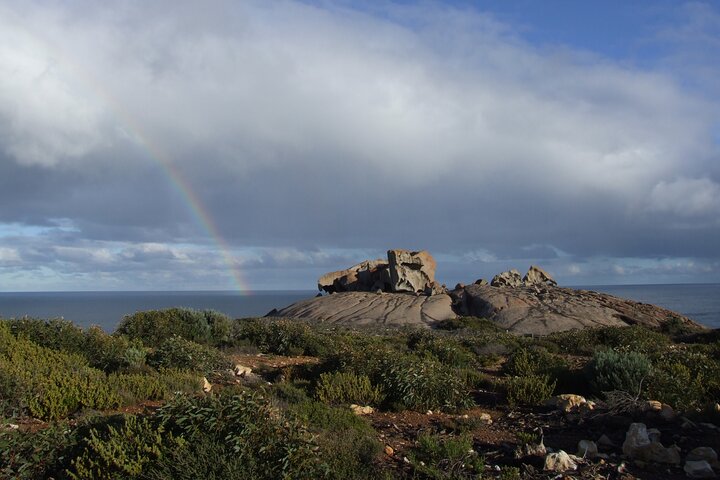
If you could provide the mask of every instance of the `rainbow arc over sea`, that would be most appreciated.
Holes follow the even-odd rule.
[[[21,27],[41,53],[45,53],[50,59],[59,62],[63,71],[69,74],[73,81],[77,81],[86,90],[93,93],[112,114],[128,135],[147,153],[149,157],[161,167],[173,188],[186,205],[194,220],[214,243],[226,266],[234,287],[240,294],[249,295],[251,291],[239,268],[237,259],[233,256],[231,247],[221,234],[212,216],[187,180],[176,166],[169,155],[142,130],[134,119],[102,84],[94,79],[93,75],[81,68],[77,62],[73,62],[67,54],[35,32],[31,32],[25,27]],[[23,25],[19,18],[17,25]]]

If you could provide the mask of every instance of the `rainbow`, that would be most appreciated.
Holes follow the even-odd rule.
[[[113,114],[130,135],[164,171],[171,185],[177,192],[186,205],[194,220],[207,234],[217,247],[226,266],[235,288],[240,294],[248,295],[252,292],[239,269],[237,260],[233,257],[231,248],[220,233],[215,222],[190,184],[183,176],[162,148],[152,142],[148,136],[144,134],[130,114],[125,111],[120,104],[92,75],[70,59],[65,53],[36,33],[29,31],[19,19],[15,24],[26,32],[33,41],[37,43],[38,50],[43,51],[62,64],[73,79],[93,92],[96,96]]]

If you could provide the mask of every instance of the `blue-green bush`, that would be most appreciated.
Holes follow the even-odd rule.
[[[619,352],[612,350],[597,350],[586,368],[586,373],[591,384],[597,393],[616,390],[624,391],[632,395],[639,395],[645,382],[651,373],[651,363],[644,354],[633,352]]]
[[[125,316],[118,327],[116,333],[122,335],[126,335],[130,338],[140,340],[147,346],[157,347],[172,336],[179,336],[187,340],[202,344],[221,345],[229,340],[231,321],[226,315],[212,310],[197,310],[186,308],[168,308],[170,309],[145,311]]]

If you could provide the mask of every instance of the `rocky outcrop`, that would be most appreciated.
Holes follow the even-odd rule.
[[[350,292],[356,291],[373,292],[380,291],[398,293],[418,293],[428,295],[445,293],[445,288],[434,280],[436,265],[434,258],[426,251],[413,251],[399,249],[387,251],[388,260],[366,260],[345,270],[326,273],[318,281],[318,289],[327,293]]]
[[[495,287],[509,287],[532,286],[557,286],[557,282],[545,271],[541,268],[532,264],[524,277],[521,277],[520,272],[515,269],[500,273],[493,278],[489,285]]]
[[[518,287],[522,285],[522,278],[518,270],[512,269],[501,273],[497,275],[491,280],[490,285],[494,287]]]
[[[652,327],[658,327],[671,320],[678,319],[689,326],[702,327],[695,322],[674,312],[655,306],[615,297],[611,295],[596,292],[558,287],[497,287],[477,285],[468,285],[460,292],[452,292],[456,312],[461,315],[467,315],[488,318],[503,328],[515,333],[544,335],[549,333],[577,328],[612,326],[626,326],[636,324]]]
[[[430,326],[439,321],[455,318],[457,316],[451,307],[451,299],[449,295],[418,296],[405,294],[357,292],[347,292],[313,298],[295,303],[281,310],[272,312],[272,316],[282,317],[303,318],[332,323],[359,325],[366,324],[406,325],[419,325]]]
[[[318,289],[329,293],[355,291],[364,291],[389,290],[390,286],[390,273],[388,269],[389,265],[387,261],[380,259],[375,260],[367,260],[353,266],[345,270],[330,272],[325,274],[318,279]]]
[[[538,285],[539,286],[557,286],[557,282],[546,272],[541,268],[537,266],[531,265],[528,271],[522,280],[523,284],[526,286]]]
[[[424,293],[428,286],[432,287],[435,282],[434,279],[436,263],[433,257],[426,251],[411,251],[410,250],[390,250],[387,252],[391,282],[391,291],[397,293]]]

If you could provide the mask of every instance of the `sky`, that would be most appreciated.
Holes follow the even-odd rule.
[[[251,0],[125,2],[0,0],[0,291],[314,289],[318,276],[400,248],[429,250],[438,262],[436,278],[449,285],[488,277],[507,269],[541,265],[563,285],[720,282],[720,2],[523,0],[511,1],[386,2]]]

